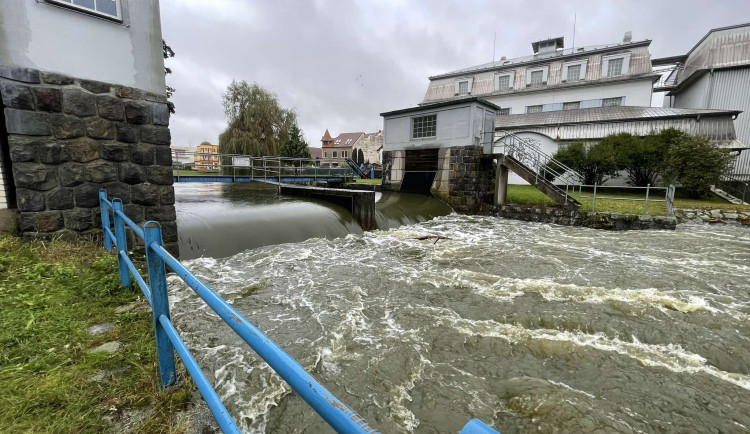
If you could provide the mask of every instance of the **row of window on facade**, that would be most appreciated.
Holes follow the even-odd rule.
[[[624,105],[625,97],[612,97],[614,98],[593,99],[589,100],[575,101],[560,103],[555,103],[535,105],[525,106],[525,113],[534,113],[567,110],[604,107],[620,106]],[[498,111],[498,115],[509,115],[513,114],[510,108],[503,108]]]
[[[349,158],[349,151],[340,151],[341,157],[340,158]],[[339,152],[339,151],[331,151],[332,155],[330,158],[339,158]],[[329,151],[324,151],[323,154],[323,158],[329,158]],[[352,139],[347,139],[347,145],[351,140]],[[340,139],[335,142],[340,142]]]
[[[120,22],[122,21],[122,11],[121,0],[46,0],[46,2],[85,13],[109,19]]]
[[[630,54],[619,54],[618,55],[602,56],[602,77],[614,77],[629,74],[629,68]],[[588,60],[579,61],[563,63],[562,70],[562,82],[572,82],[585,81]],[[526,87],[530,87],[546,85],[548,80],[549,65],[536,68],[527,68],[526,75]],[[507,91],[514,88],[515,76],[515,71],[500,73],[495,74],[495,91]],[[456,82],[456,95],[467,95],[471,94],[473,82],[472,78],[460,79]]]
[[[345,145],[347,145],[351,144],[352,140],[351,138],[347,139],[346,140]],[[336,139],[334,143],[337,144],[341,144],[341,139]]]

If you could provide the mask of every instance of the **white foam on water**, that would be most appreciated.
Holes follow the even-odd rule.
[[[590,334],[579,332],[563,331],[551,329],[528,329],[514,325],[501,323],[491,320],[468,320],[453,313],[443,318],[457,330],[465,334],[495,337],[517,344],[532,340],[543,340],[567,342],[580,346],[593,348],[602,351],[613,352],[636,359],[644,365],[654,367],[662,367],[678,373],[703,373],[750,391],[750,376],[742,374],[723,371],[706,363],[706,359],[700,355],[686,351],[680,345],[672,344],[644,344],[634,336],[632,342],[624,341],[618,338],[609,338],[602,333]]]
[[[557,386],[562,387],[570,391],[581,394],[589,398],[593,399],[597,398],[594,395],[584,391],[577,389],[574,388],[564,383],[548,379],[545,381],[547,381],[552,384]]]

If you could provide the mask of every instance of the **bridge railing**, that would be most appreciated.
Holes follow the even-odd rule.
[[[197,176],[206,172],[217,171],[223,176],[240,177],[250,177],[256,179],[287,177],[349,177],[354,176],[354,172],[342,161],[343,166],[339,167],[325,166],[329,162],[323,162],[319,159],[307,158],[295,158],[275,156],[260,157],[238,154],[224,154],[207,152],[185,151],[172,149],[173,169],[178,170],[176,178],[188,176]],[[183,170],[195,172],[186,174]]]
[[[177,377],[174,353],[178,354],[222,431],[226,433],[236,433],[240,432],[223,403],[192,355],[171,321],[167,291],[166,266],[179,277],[228,325],[337,432],[352,433],[377,433],[376,429],[327,390],[296,361],[215,292],[193,274],[163,248],[161,227],[157,222],[149,221],[139,227],[124,214],[122,202],[116,198],[109,200],[105,191],[100,191],[99,198],[105,250],[112,251],[113,247],[117,255],[121,282],[123,286],[130,286],[132,276],[152,308],[152,317],[155,334],[161,386],[167,387],[175,383]],[[132,230],[136,237],[144,242],[148,275],[145,281],[128,254],[126,227]]]

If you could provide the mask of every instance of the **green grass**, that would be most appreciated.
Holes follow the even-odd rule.
[[[603,199],[600,197],[609,197],[637,199],[645,199],[645,193],[630,193],[619,190],[606,188],[597,191],[596,212],[613,212],[637,214],[642,214],[644,209],[644,201],[636,201]],[[508,185],[507,203],[541,206],[558,206],[554,201],[531,185]],[[710,197],[698,200],[680,197],[679,190],[674,204],[675,208],[702,209],[722,209],[740,211],[750,211],[750,205],[737,205],[729,203],[718,197]],[[583,191],[582,194],[572,193],[574,197],[582,203],[581,211],[588,212],[592,210],[592,195],[591,191]],[[648,202],[648,215],[666,215],[666,204],[662,202]],[[651,192],[650,199],[664,200],[664,190],[656,190]]]
[[[89,242],[23,242],[14,237],[0,236],[0,365],[0,433],[41,432],[60,433],[118,431],[107,419],[128,421],[128,414],[139,409],[147,415],[132,428],[134,432],[153,433],[184,432],[186,422],[177,420],[173,413],[186,408],[194,388],[183,384],[166,391],[160,391],[151,316],[148,310],[115,314],[115,307],[139,300],[138,293],[119,285],[116,257],[105,252],[100,245]],[[112,354],[86,352],[90,348],[115,339],[123,344],[122,351]],[[115,327],[107,333],[91,336],[85,331],[89,326],[114,321]],[[97,381],[93,378],[103,373],[104,378]]]
[[[359,179],[359,178],[355,180],[355,183],[364,184],[370,184],[379,185],[383,182],[379,178],[373,179]]]

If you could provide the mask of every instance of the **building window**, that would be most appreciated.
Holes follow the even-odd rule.
[[[338,158],[338,153],[337,151],[333,151],[333,158]]]
[[[580,102],[578,101],[574,102],[569,102],[563,103],[562,110],[568,110],[579,109],[580,107]]]
[[[341,140],[340,139],[336,139],[335,142],[335,144],[340,144],[341,142]]]
[[[581,65],[570,65],[572,66],[568,66],[567,71],[566,81],[570,82],[579,81],[580,77],[581,67]]]
[[[504,116],[506,115],[510,115],[511,109],[509,108],[500,108],[502,109],[498,110],[498,115]]]
[[[531,106],[527,106],[526,108],[526,112],[529,113],[539,113],[543,111],[543,105],[535,105]]]
[[[541,85],[543,82],[543,75],[544,71],[539,70],[541,71],[532,71],[531,74],[531,78],[530,83],[532,86],[535,85]]]
[[[436,136],[436,114],[412,118],[412,138],[416,139],[421,138],[430,138]]]
[[[331,167],[336,168],[340,167],[338,166],[340,165],[336,162],[335,162],[331,164]]]
[[[469,85],[468,81],[463,81],[459,82],[459,95],[467,95],[469,94],[468,83]]]
[[[347,139],[345,144],[348,145],[351,143],[352,139],[350,138],[351,139]]]
[[[499,76],[498,79],[498,90],[501,91],[505,91],[509,89],[510,87],[510,78],[509,74],[504,76]]]
[[[348,158],[348,151],[342,151],[342,158]]]
[[[608,67],[607,74],[608,77],[622,75],[623,58],[618,58],[616,59],[610,59],[608,63]]]
[[[621,106],[622,104],[622,97],[618,97],[614,98],[606,98],[602,100],[602,107],[617,106]]]
[[[47,2],[66,7],[88,13],[94,15],[100,16],[119,21],[122,21],[121,8],[121,0],[46,0]]]

